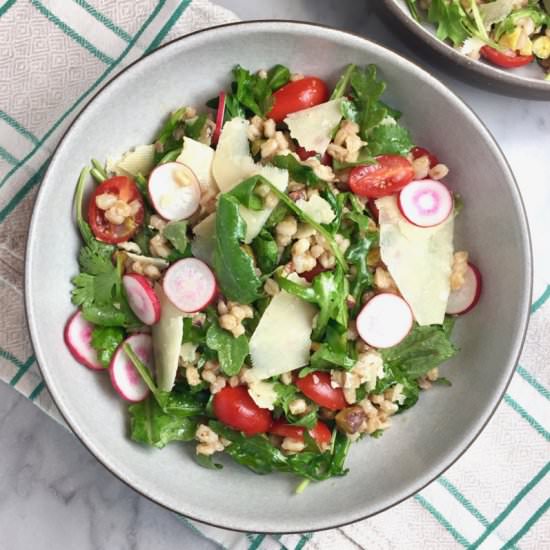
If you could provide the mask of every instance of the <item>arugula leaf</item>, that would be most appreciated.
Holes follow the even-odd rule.
[[[273,92],[280,88],[286,84],[290,81],[291,75],[289,69],[281,64],[277,64],[271,68],[268,72],[267,77],[267,83],[269,87]]]
[[[326,185],[325,181],[318,177],[310,166],[302,164],[292,155],[278,155],[273,158],[271,162],[273,165],[279,168],[288,170],[290,179],[300,183],[303,183],[307,186],[315,187],[321,185]]]
[[[131,437],[134,441],[156,447],[160,449],[170,442],[175,441],[189,441],[193,440],[196,432],[197,422],[191,418],[172,416],[164,412],[152,396],[147,399],[139,403],[135,404],[129,406],[130,419],[130,427]]]
[[[231,376],[235,375],[240,371],[249,352],[248,339],[243,333],[240,337],[235,337],[227,331],[221,328],[215,320],[208,330],[206,336],[206,345],[211,349],[217,351],[220,367],[223,373],[227,376]]]
[[[286,385],[279,382],[274,383],[274,389],[278,395],[277,401],[275,403],[275,407],[281,409],[287,422],[295,425],[302,426],[308,429],[312,429],[317,424],[318,418],[317,419],[318,406],[314,404],[310,403],[309,406],[311,410],[306,414],[301,416],[293,415],[290,411],[289,407],[291,402],[298,398],[304,398],[296,386],[292,384]]]
[[[312,338],[317,341],[320,340],[325,330],[330,319],[332,319],[343,327],[347,327],[348,321],[348,312],[346,303],[346,299],[348,292],[348,283],[341,267],[338,264],[333,271],[321,273],[314,278],[311,286],[304,286],[280,276],[276,277],[278,283],[282,289],[310,303],[317,305],[320,310],[316,318],[314,329],[312,333]]]
[[[239,212],[240,203],[237,198],[230,193],[226,193],[219,196],[216,220],[216,245],[214,255],[214,265],[219,284],[224,294],[229,299],[244,304],[248,304],[260,297],[261,281],[255,271],[253,258],[242,248],[246,231],[246,225]]]
[[[468,16],[458,0],[432,0],[428,12],[428,20],[432,23],[436,25],[436,36],[443,41],[449,39],[455,47],[460,45],[472,34],[466,30],[465,24],[471,24]]]
[[[397,368],[409,378],[416,379],[422,376],[432,369],[454,356],[458,351],[457,347],[450,341],[448,332],[450,327],[436,325],[422,326],[416,325],[408,336],[399,345],[381,351],[385,367]]]
[[[330,97],[330,101],[331,100],[339,99],[345,95],[350,83],[352,75],[356,69],[356,65],[352,64],[349,64],[344,71],[337,83]]]
[[[255,256],[257,265],[264,274],[268,274],[274,271],[278,264],[278,259],[279,253],[277,244],[270,232],[263,228],[259,235],[252,241],[251,246]]]
[[[347,473],[344,464],[350,445],[350,440],[342,433],[334,431],[331,449],[322,453],[308,450],[292,455],[285,455],[276,447],[271,444],[267,437],[260,435],[248,437],[227,427],[219,422],[211,420],[208,425],[218,434],[232,443],[224,450],[237,462],[247,467],[258,474],[266,474],[275,471],[290,472],[307,479],[320,481],[335,476],[341,476]]]
[[[251,112],[263,118],[267,112],[271,109],[272,103],[272,91],[269,85],[268,79],[263,79],[238,65],[233,70],[234,83],[236,88],[235,95],[238,101]]]
[[[326,370],[334,367],[335,365],[348,370],[352,369],[356,363],[356,353],[348,348],[348,343],[346,335],[347,331],[346,327],[340,327],[336,326],[332,323],[328,323],[326,334],[323,344],[312,355],[310,359],[310,365],[313,370]],[[299,376],[302,377],[302,371]]]
[[[186,122],[185,127],[185,135],[190,138],[195,140],[199,139],[202,133],[207,120],[206,114],[200,114],[193,120]]]
[[[355,316],[361,307],[361,298],[365,291],[370,289],[373,285],[373,275],[367,265],[367,256],[372,247],[378,243],[378,232],[367,232],[362,238],[358,239],[347,249],[345,254],[346,260],[356,268],[356,272],[351,281],[350,288],[350,293],[356,302],[352,311]]]
[[[195,454],[194,457],[197,463],[204,468],[209,469],[218,470],[223,468],[223,465],[213,462],[213,456],[209,455],[199,454]]]
[[[372,129],[369,137],[368,150],[372,156],[376,156],[386,154],[406,155],[410,151],[413,146],[412,140],[409,131],[405,128],[397,124],[382,124]]]
[[[157,135],[154,141],[155,147],[155,164],[158,164],[161,159],[169,152],[173,150],[181,147],[181,140],[185,129],[182,128],[181,135],[177,140],[175,136],[176,131],[183,126],[183,122],[187,107],[182,107],[171,113],[166,122]]]
[[[347,98],[343,98],[340,104],[340,108],[342,115],[344,118],[353,122],[357,122],[358,116],[358,111],[354,103]]]
[[[261,197],[255,193],[256,186],[263,181],[260,176],[253,176],[243,181],[231,190],[228,194],[237,199],[245,207],[252,210],[262,210],[264,207],[264,203]]]
[[[182,254],[186,253],[188,243],[187,232],[187,221],[175,221],[167,224],[163,230],[163,235],[177,251]]]
[[[125,337],[125,332],[122,328],[116,327],[95,326],[92,332],[91,345],[97,352],[98,359],[106,369],[109,365],[112,357],[118,346],[123,340]]]
[[[369,65],[364,69],[358,68],[352,73],[351,78],[352,97],[357,107],[358,112],[357,121],[359,125],[361,137],[366,140],[370,130],[376,126],[383,120],[386,115],[386,110],[378,101],[384,91],[386,86],[384,82],[377,79],[377,70],[375,65]]]

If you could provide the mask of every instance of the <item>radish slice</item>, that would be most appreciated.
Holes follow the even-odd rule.
[[[412,328],[413,320],[413,314],[407,302],[399,296],[389,293],[383,293],[375,296],[366,303],[356,319],[356,324],[359,335],[368,345],[377,348],[388,348],[396,345],[404,339]]]
[[[173,303],[175,307],[184,312],[189,313],[195,312],[204,309],[212,300],[216,293],[217,287],[215,278],[210,268],[203,262],[195,258],[186,258],[180,260],[175,263],[166,271],[163,282],[163,289],[169,300]]]
[[[149,177],[148,190],[151,201],[159,215],[170,221],[181,220],[189,217],[198,209],[201,195],[200,186],[196,177],[190,168],[184,164],[176,162],[168,162],[155,168]]]
[[[432,227],[440,224],[448,218],[453,209],[453,199],[452,195],[445,185],[435,180],[426,179],[414,181],[405,186],[400,192],[398,201],[399,207],[404,217],[413,224],[420,227]]]
[[[74,358],[83,365],[93,370],[105,370],[98,358],[96,350],[92,347],[91,343],[92,333],[94,325],[86,320],[79,309],[70,317],[65,327],[64,334],[64,339],[67,346]]]
[[[460,289],[450,293],[446,310],[446,313],[453,315],[465,314],[473,308],[478,302],[480,297],[482,284],[481,274],[475,265],[468,263],[464,284]]]
[[[161,308],[159,299],[150,284],[147,278],[140,274],[132,273],[123,276],[122,283],[131,309],[141,322],[147,325],[152,325],[158,322],[160,318]]]
[[[129,344],[132,349],[143,363],[152,371],[153,359],[152,337],[149,334],[137,333],[130,336],[118,347],[113,356],[109,368],[109,372],[112,384],[114,388],[121,397],[127,401],[134,402],[139,402],[144,400],[149,394],[149,389],[132,363],[123,349],[123,344]]]
[[[218,107],[217,112],[215,129],[212,135],[212,139],[211,141],[212,145],[216,145],[219,139],[223,125],[224,116],[225,110],[225,92],[221,91],[219,95]]]

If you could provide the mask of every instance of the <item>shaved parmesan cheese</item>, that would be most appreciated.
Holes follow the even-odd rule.
[[[165,295],[161,284],[155,284],[155,291],[161,303],[161,318],[152,328],[152,337],[156,374],[157,384],[160,390],[165,391],[171,391],[174,384],[177,371],[183,333],[183,313],[176,308]]]
[[[296,202],[296,206],[302,210],[316,222],[319,223],[327,224],[333,221],[335,217],[335,214],[328,202],[319,195],[314,195],[307,200],[300,199]]]
[[[212,174],[212,167],[214,156],[214,150],[210,147],[200,142],[184,136],[183,143],[183,149],[176,161],[187,165],[193,171],[199,182],[202,191],[205,192],[209,191],[213,192],[217,192],[217,187]]]
[[[240,214],[246,223],[246,234],[244,242],[248,244],[259,234],[274,208],[266,208],[258,211],[249,209],[241,205],[239,211]],[[282,192],[286,191],[289,179],[288,171],[285,169],[280,169],[273,166],[262,166],[260,169],[255,171],[255,173],[264,177],[278,189]]]
[[[212,213],[192,229],[195,237],[191,243],[191,249],[193,256],[203,261],[212,267],[213,263],[213,256],[216,244],[216,217],[215,213]]]
[[[336,127],[342,119],[341,106],[342,99],[337,99],[288,115],[284,120],[290,131],[291,137],[297,140],[300,145],[308,151],[314,151],[320,154],[324,154],[331,140],[333,132]]]
[[[215,152],[212,168],[214,178],[221,192],[227,192],[252,174],[256,167],[254,161],[249,152],[249,144],[247,134],[249,123],[247,120],[237,117],[229,121],[225,124],[221,133],[217,148]]]
[[[274,388],[274,384],[272,383],[258,380],[251,383],[249,383],[248,392],[255,403],[258,407],[272,410],[274,409],[274,405],[278,397],[278,395]]]
[[[121,159],[116,162],[109,161],[108,168],[117,175],[137,176],[139,172],[144,176],[148,176],[154,166],[154,160],[155,150],[154,145],[142,145],[134,148],[135,149],[124,154]]]
[[[380,242],[381,256],[403,297],[409,304],[416,320],[420,325],[439,324],[443,322],[450,290],[450,279],[453,256],[453,239],[454,217],[450,216],[447,220],[438,226],[427,228],[418,227],[408,222],[400,212],[394,195],[376,200],[376,205],[379,210]]]
[[[309,360],[311,341],[310,337],[313,319],[316,313],[316,308],[293,295],[283,291],[274,297],[265,311],[257,327],[250,340],[250,355],[253,367],[250,374],[261,380],[293,370],[307,364]]]
[[[191,342],[186,342],[180,346],[180,358],[182,362],[187,363],[191,363],[195,362],[196,358],[196,352],[198,345]]]

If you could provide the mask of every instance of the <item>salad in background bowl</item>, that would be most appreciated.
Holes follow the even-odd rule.
[[[546,0],[386,0],[387,7],[412,31],[440,52],[461,65],[485,77],[484,84],[498,85],[498,90],[506,92],[515,88],[518,92],[523,88],[526,97],[548,98],[550,75],[550,3]]]
[[[293,73],[282,64],[252,73],[239,65],[232,70],[232,86],[202,108],[184,106],[171,113],[152,144],[140,145],[105,166],[94,159],[90,172],[94,182],[86,209],[82,197],[89,173],[84,168],[76,190],[76,218],[84,243],[79,254],[80,274],[73,278],[72,302],[80,307],[65,326],[66,344],[79,362],[96,371],[108,370],[114,388],[129,405],[130,436],[136,442],[160,448],[173,441],[195,441],[196,458],[200,465],[216,469],[216,454],[224,452],[256,473],[289,472],[301,477],[300,492],[308,482],[347,474],[345,460],[351,443],[365,437],[380,437],[391,424],[391,417],[416,405],[421,391],[450,381],[439,377],[439,366],[459,351],[450,339],[455,315],[470,311],[480,297],[481,277],[465,251],[454,250],[454,223],[462,203],[443,182],[450,171],[434,154],[415,144],[408,130],[400,122],[401,114],[381,99],[387,84],[378,78],[376,66],[360,67],[350,64],[332,91],[319,77]]]

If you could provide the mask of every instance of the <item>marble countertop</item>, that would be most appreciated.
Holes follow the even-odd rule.
[[[0,384],[0,440],[2,448],[2,465],[0,469],[0,548],[14,550],[51,548],[93,550],[110,547],[118,550],[155,548],[170,549],[192,548],[198,550],[216,548],[215,544],[196,535],[173,514],[142,497],[117,480],[95,460],[76,438],[7,386]],[[342,0],[218,0],[220,4],[232,10],[243,19],[278,18],[320,22],[367,36],[415,60],[445,82],[469,104],[487,125],[506,154],[522,190],[533,231],[543,208],[548,208],[545,198],[543,170],[548,167],[550,112],[548,104],[499,96],[453,78],[448,74],[435,69],[431,59],[419,58],[406,44],[407,37],[401,27],[391,28],[372,11],[373,2]],[[538,288],[545,281],[535,281],[535,297]]]

